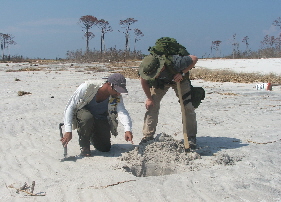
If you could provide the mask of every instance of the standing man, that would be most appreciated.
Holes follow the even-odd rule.
[[[196,119],[195,109],[191,101],[191,85],[190,81],[188,77],[188,71],[192,69],[195,65],[198,60],[197,56],[191,55],[186,56],[174,55],[170,55],[162,56],[154,54],[150,54],[144,58],[139,68],[139,72],[141,79],[141,84],[145,94],[147,98],[145,104],[147,110],[145,114],[144,120],[143,133],[144,136],[141,142],[145,142],[149,140],[152,140],[155,133],[158,120],[160,105],[161,100],[166,93],[170,87],[172,87],[178,98],[178,94],[176,82],[180,82],[181,91],[182,91],[184,105],[187,123],[187,131],[189,143],[191,149],[195,149],[196,147],[197,122]]]
[[[108,152],[112,146],[110,140],[111,134],[117,137],[117,127],[118,123],[117,116],[124,127],[125,133],[125,141],[132,141],[133,137],[132,132],[132,123],[128,112],[125,108],[121,94],[122,93],[128,93],[126,86],[126,81],[123,75],[118,73],[116,73],[109,76],[107,80],[97,80],[87,81],[80,85],[74,93],[68,102],[64,112],[64,117],[65,133],[61,141],[65,147],[72,138],[72,130],[77,129],[79,137],[79,143],[81,150],[81,156],[91,156],[90,141],[96,149],[103,152]]]

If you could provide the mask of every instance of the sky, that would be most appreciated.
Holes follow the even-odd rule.
[[[260,43],[266,35],[278,37],[281,32],[281,28],[272,25],[273,21],[281,16],[281,0],[198,0],[194,1],[188,0],[0,0],[0,33],[13,35],[16,45],[10,45],[8,52],[12,55],[22,55],[22,57],[48,59],[65,58],[67,51],[86,50],[86,41],[79,20],[82,16],[89,15],[108,21],[114,32],[105,33],[105,44],[106,48],[114,47],[125,50],[125,36],[119,22],[128,18],[133,18],[137,21],[131,27],[129,46],[132,51],[136,45],[136,50],[141,50],[143,54],[148,54],[147,49],[155,44],[156,40],[162,37],[173,37],[188,50],[191,54],[200,57],[206,57],[211,54],[212,41],[221,40],[219,56],[230,55],[232,51],[233,35],[236,34],[236,42],[240,44],[239,49],[243,52],[247,46],[242,41],[244,37],[248,36],[249,48],[254,51],[260,49]],[[94,27],[90,30],[96,36],[90,41],[89,48],[93,50],[100,50],[100,38],[101,34],[98,28]],[[138,28],[143,32],[144,36],[135,44],[133,29]]]

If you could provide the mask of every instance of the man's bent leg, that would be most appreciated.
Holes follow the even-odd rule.
[[[79,143],[81,150],[81,154],[87,156],[91,155],[90,154],[90,138],[93,133],[94,125],[94,119],[92,115],[89,111],[85,109],[82,109],[77,112],[77,117],[78,127],[77,131],[79,136]]]
[[[169,88],[169,85],[167,88],[165,85],[164,89],[158,89],[152,88],[150,89],[152,97],[154,104],[155,105],[148,110],[147,110],[144,117],[143,134],[145,138],[153,138],[154,134],[155,134],[156,128],[158,122],[158,118],[160,106],[160,103],[164,95],[165,95]]]
[[[93,136],[91,137],[92,141],[93,144],[96,149],[102,152],[106,152],[110,151],[111,147],[111,143],[110,138],[111,138],[110,131],[110,127],[108,121],[108,120],[95,119],[94,132]]]
[[[191,142],[192,143],[196,144],[197,126],[196,116],[195,109],[192,104],[191,99],[191,86],[189,81],[185,80],[186,81],[181,82],[181,88],[183,99],[185,109],[186,121],[186,127],[188,138]],[[176,87],[173,87],[177,95],[178,96],[177,90]]]

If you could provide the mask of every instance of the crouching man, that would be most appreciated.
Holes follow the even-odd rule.
[[[79,143],[82,156],[91,156],[90,143],[98,150],[104,152],[110,151],[111,145],[111,140],[110,142],[111,134],[117,137],[117,128],[118,124],[117,117],[124,127],[126,141],[132,141],[133,137],[132,132],[132,124],[130,116],[123,103],[122,93],[128,93],[126,86],[126,80],[122,74],[116,73],[109,76],[107,80],[97,80],[87,81],[80,85],[71,97],[67,104],[64,113],[64,119],[65,133],[61,141],[65,147],[72,138],[72,130],[76,129],[79,136]]]

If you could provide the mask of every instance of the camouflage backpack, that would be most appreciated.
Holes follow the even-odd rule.
[[[168,37],[163,37],[161,38],[160,38],[156,41],[155,46],[151,47],[149,47],[148,51],[152,54],[161,55],[165,55],[166,57],[170,55],[176,55],[185,56],[189,55],[189,53],[184,46],[183,46],[176,41],[176,39]]]

